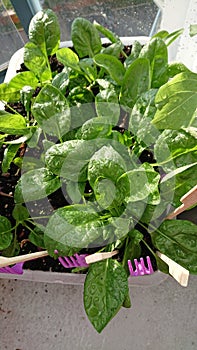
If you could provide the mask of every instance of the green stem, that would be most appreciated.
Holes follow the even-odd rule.
[[[121,53],[126,59],[128,57],[124,51],[122,50],[121,49]]]
[[[49,214],[48,216],[42,216],[36,217],[32,217],[26,220],[27,221],[31,223],[34,223],[32,221],[37,219],[41,219],[50,218]]]
[[[157,255],[156,254],[147,243],[146,241],[142,239],[142,241],[149,250],[151,253],[155,258],[156,259],[157,259]]]
[[[123,257],[122,262],[123,267],[127,266],[126,251],[126,249],[125,249],[127,246],[129,242],[129,238],[128,235],[126,239],[125,242],[126,240],[125,244],[124,253]]]
[[[25,223],[26,228],[30,231],[33,232],[35,231],[31,228]]]
[[[18,226],[18,224],[17,224],[9,230],[2,232],[1,233],[5,234],[12,231],[12,230],[16,230],[16,229]]]

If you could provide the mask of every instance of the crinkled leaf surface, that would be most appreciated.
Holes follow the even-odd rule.
[[[191,133],[186,129],[184,130],[164,130],[159,136],[155,143],[154,148],[154,154],[158,163],[160,163],[165,171],[168,172],[180,167],[194,163],[197,159],[197,137]]]
[[[125,299],[128,292],[128,286],[127,275],[125,270],[120,263],[115,260],[109,259],[103,261],[92,264],[89,268],[88,274],[87,274],[84,287],[84,302],[85,310],[90,321],[96,330],[100,333],[110,320],[114,317],[121,307]]]
[[[165,220],[161,225],[156,231],[151,234],[153,243],[157,248],[160,251],[176,262],[184,267],[190,271],[190,273],[197,274],[197,225],[196,225],[189,221],[183,220]]]
[[[56,52],[59,47],[60,41],[60,30],[58,20],[56,14],[50,9],[48,9],[43,11],[39,11],[32,19],[29,26],[29,38],[31,42],[32,42],[40,48],[42,52],[48,56],[48,55],[52,55]]]
[[[10,221],[5,217],[4,216],[0,216],[0,249],[2,250],[7,248],[11,243],[13,236],[11,232],[12,228]]]
[[[81,148],[83,141],[81,140],[71,140],[60,144],[56,144],[49,148],[46,152],[45,156],[45,160],[47,168],[55,174],[60,176],[62,169],[62,167],[69,153],[77,147]]]
[[[4,154],[2,164],[2,172],[5,173],[7,172],[10,166],[10,164],[13,160],[13,159],[15,156],[18,150],[19,146],[18,144],[14,144],[12,145],[13,144],[9,145],[4,151]]]
[[[86,19],[78,17],[73,21],[71,29],[71,36],[74,47],[78,54],[80,58],[87,56],[92,57],[96,54],[102,49],[101,40],[97,30],[96,29],[93,24]]]
[[[54,86],[46,84],[42,89],[36,98],[32,108],[32,112],[35,118],[44,131],[52,135],[56,135],[60,138],[67,133],[70,127],[70,112],[67,101],[61,91]]]
[[[27,208],[20,204],[16,204],[12,212],[12,215],[17,222],[23,223],[23,221],[29,218],[29,213],[27,209]]]
[[[152,122],[158,129],[175,129],[177,130],[184,127],[188,128],[193,121],[194,116],[197,106],[197,74],[190,72],[184,72],[177,75],[168,82],[161,87],[160,88],[156,96],[155,102],[157,107],[157,111]]]
[[[54,250],[57,249],[57,245],[61,245],[61,250],[64,255],[71,255],[78,250],[83,248],[87,248],[89,245],[93,244],[96,239],[100,238],[99,244],[101,245],[104,241],[102,237],[105,231],[105,223],[101,219],[95,207],[92,205],[74,204],[76,205],[71,205],[57,209],[50,219],[47,225],[45,232],[45,237],[44,239],[46,247],[50,253],[54,254]]]
[[[127,165],[125,161],[117,151],[110,145],[101,147],[91,158],[88,165],[88,180],[94,191],[94,193],[98,202],[103,208],[107,208],[109,206],[113,207],[122,203],[125,193],[125,182],[128,180],[125,177],[120,185],[116,185],[116,182],[119,177],[127,171]]]
[[[131,108],[133,107],[137,99],[141,94],[150,89],[151,78],[150,73],[150,67],[149,60],[145,58],[138,58],[132,63],[126,71],[126,72],[123,79],[122,84],[120,95],[120,103],[127,106]]]
[[[98,116],[103,117],[108,117],[107,121],[113,125],[117,125],[119,119],[120,113],[120,107],[117,94],[113,88],[110,88],[102,90],[96,95],[95,102],[96,109]]]
[[[77,54],[73,52],[74,51],[69,48],[62,48],[58,50],[56,54],[58,61],[59,61],[66,66],[71,68],[76,71],[81,72],[81,70],[79,66],[79,59]]]
[[[139,55],[140,58],[145,58],[149,60],[151,68],[151,87],[153,88],[157,88],[164,84],[168,81],[168,54],[167,47],[163,40],[159,38],[153,38],[143,47]]]
[[[64,95],[65,93],[69,83],[69,74],[68,72],[63,70],[63,71],[55,75],[55,76],[52,81],[52,85],[59,89]]]
[[[139,42],[135,40],[132,45],[132,50],[130,54],[126,59],[124,63],[126,67],[129,67],[133,62],[135,60],[139,57],[140,52],[142,48],[142,46]]]
[[[197,165],[195,164],[197,160],[197,137],[188,130],[186,129],[184,130],[166,130],[162,132],[155,144],[154,151],[155,156],[158,163],[160,163],[165,172],[172,175],[167,177],[162,180],[166,180],[166,184],[162,183],[161,186],[164,186],[166,193],[169,192],[169,188],[168,184],[172,184],[171,186],[171,190],[173,197],[172,203],[177,208],[180,204],[180,198],[186,193],[194,186],[196,185],[196,179]],[[173,182],[172,174],[174,179],[174,185]]]
[[[124,191],[127,193],[126,198],[127,203],[132,202],[143,200],[147,197],[147,201],[151,204],[158,204],[160,200],[159,192],[158,190],[158,186],[160,178],[160,174],[155,171],[148,163],[143,163],[142,165],[135,169],[129,171],[124,174],[118,179],[117,186],[122,187],[122,181],[129,187]],[[125,182],[125,178],[129,178],[127,182]]]
[[[46,56],[36,44],[32,42],[29,42],[25,45],[24,50],[24,62],[25,66],[39,78],[41,82],[43,82],[51,79],[52,75],[51,70],[49,66],[48,59]]]
[[[77,137],[81,139],[88,140],[104,137],[106,137],[107,138],[111,133],[113,125],[113,120],[109,121],[113,118],[99,117],[95,117],[97,118],[93,118],[85,122],[77,133]]]
[[[119,57],[121,52],[124,47],[123,43],[120,41],[115,43],[114,43],[102,49],[101,52],[102,53],[117,57]]]
[[[27,133],[28,129],[26,126],[26,121],[24,117],[22,115],[18,114],[12,114],[2,110],[0,110],[0,128],[1,132],[6,133],[12,135],[25,135],[23,134]]]
[[[114,81],[118,84],[121,85],[124,77],[125,71],[125,69],[121,62],[114,56],[113,56],[106,54],[98,54],[94,56],[94,60],[96,64],[106,69],[109,74]]]
[[[27,85],[33,87],[31,88],[36,88],[38,84],[38,80],[34,73],[29,71],[27,71],[19,73],[12,78],[9,83],[6,83],[0,84],[0,100],[2,100],[8,102],[17,102],[20,98],[20,92],[23,87]]]
[[[44,198],[48,195],[56,191],[61,185],[59,178],[50,172],[48,169],[44,168],[40,168],[40,169],[31,170],[26,173],[23,174],[20,179],[16,186],[14,198],[16,203],[20,203],[32,201],[37,200]]]
[[[154,101],[157,89],[151,89],[140,95],[132,109],[129,121],[129,130],[134,134],[138,141],[142,142],[147,146],[154,144],[157,139],[159,135],[158,129],[154,127],[151,122],[156,112],[155,102]]]
[[[90,160],[88,167],[88,179],[91,185],[93,186],[95,182],[99,177],[113,179],[111,180],[115,182],[126,170],[127,166],[124,160],[118,152],[110,145],[106,146],[104,146],[93,155]]]

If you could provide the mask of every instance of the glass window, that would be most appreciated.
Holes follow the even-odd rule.
[[[7,66],[7,63],[11,57],[13,53],[24,45],[24,43],[27,39],[26,35],[14,10],[9,0],[0,1],[0,45],[1,49],[0,60],[0,71],[4,70]]]
[[[60,23],[62,36],[61,41],[70,40],[71,24],[74,19],[79,16],[90,20],[91,21],[95,20],[120,36],[139,36],[143,35],[147,36],[150,34],[153,24],[158,13],[158,8],[154,2],[150,0],[146,1],[142,0],[67,0],[69,1],[62,0],[41,0],[40,2],[43,8],[50,8],[57,14]]]

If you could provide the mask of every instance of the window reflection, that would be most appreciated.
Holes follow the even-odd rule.
[[[95,20],[108,28],[120,36],[139,36],[143,35],[148,36],[150,32],[158,11],[158,8],[154,2],[155,1],[133,0],[75,0],[42,0],[40,2],[43,8],[51,8],[58,16],[60,22],[62,35],[61,41],[70,40],[70,34],[72,21],[77,17],[83,17],[91,21]]]

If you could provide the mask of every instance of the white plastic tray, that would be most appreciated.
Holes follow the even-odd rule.
[[[48,283],[52,283],[72,285],[83,285],[85,280],[86,274],[66,273],[62,273],[56,272],[24,270],[24,273],[21,275],[7,274],[1,273],[0,278],[5,279],[14,279],[27,281],[31,281]],[[168,278],[170,276],[159,271],[156,271],[154,274],[135,277],[129,277],[129,286],[147,286],[158,285]]]

